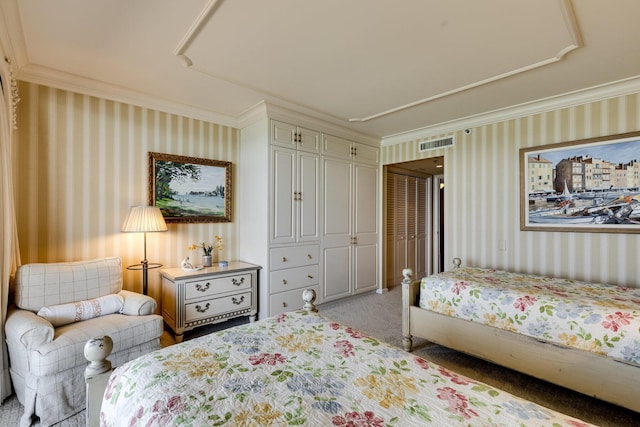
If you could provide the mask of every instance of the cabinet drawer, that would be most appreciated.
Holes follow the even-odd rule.
[[[306,246],[299,246],[276,248],[272,248],[270,251],[270,270],[276,270],[318,264],[319,256],[319,245],[308,245]]]
[[[303,289],[298,289],[279,293],[274,295],[270,295],[269,302],[269,315],[272,316],[287,312],[299,310],[303,307],[304,303],[302,297]],[[320,295],[319,290],[319,286],[311,286],[304,289],[315,289],[316,295]]]
[[[319,265],[311,265],[313,266],[300,267],[296,268],[273,271],[270,274],[270,293],[274,293],[297,289],[302,289],[316,285],[319,283]]]
[[[252,283],[252,275],[248,273],[244,274],[224,277],[208,278],[195,281],[190,281],[185,283],[185,299],[187,300],[195,298],[199,298],[216,295],[228,292],[251,289]]]
[[[185,319],[187,323],[191,321],[233,311],[250,308],[252,304],[251,296],[251,292],[246,292],[219,298],[215,298],[186,304],[186,310]]]

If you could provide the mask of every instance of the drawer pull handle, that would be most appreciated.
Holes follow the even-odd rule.
[[[313,279],[313,276],[311,275],[306,276],[310,279]]]
[[[236,286],[239,286],[243,284],[245,280],[245,277],[243,277],[239,280],[235,279],[237,278],[232,278],[232,284]]]
[[[244,303],[245,295],[241,296],[239,300],[234,297],[232,297],[232,300],[233,304],[238,305],[240,305],[243,301]]]
[[[286,308],[287,306],[286,302],[282,302],[282,306]]]
[[[197,312],[198,311],[199,313],[203,313],[207,311],[210,307],[210,303],[207,303],[203,309],[200,305],[196,305],[195,307]]]
[[[284,278],[282,281],[283,285],[286,285],[287,283],[287,282]]]
[[[311,254],[307,254],[308,259],[312,259],[312,255]]]
[[[282,257],[282,262],[287,262],[287,258],[286,257]]]
[[[210,286],[210,282],[207,282],[205,286],[203,286],[200,284],[199,283],[195,285],[196,290],[202,292],[204,292],[208,290]]]

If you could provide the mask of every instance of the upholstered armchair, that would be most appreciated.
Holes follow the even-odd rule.
[[[65,263],[26,264],[18,268],[13,285],[15,306],[10,308],[5,325],[6,340],[9,352],[10,370],[14,390],[25,411],[20,425],[30,425],[35,417],[39,417],[41,425],[46,426],[56,423],[84,409],[86,392],[83,374],[87,363],[83,353],[85,343],[93,337],[108,335],[113,338],[114,346],[110,359],[114,367],[160,347],[160,337],[163,331],[163,318],[155,314],[156,304],[154,298],[122,289],[122,266],[119,258],[106,258],[95,260]]]

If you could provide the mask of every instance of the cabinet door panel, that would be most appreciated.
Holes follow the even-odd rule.
[[[351,156],[352,142],[341,138],[330,135],[325,134],[323,137],[323,147],[322,154],[327,155],[335,156],[342,159],[350,160]]]
[[[270,209],[272,217],[271,220],[271,243],[291,243],[295,242],[295,203],[293,199],[293,195],[296,172],[296,151],[279,148],[272,148],[272,183],[271,187],[272,195],[271,201],[272,205]]]
[[[378,245],[374,238],[371,242],[364,242],[358,241],[358,243],[354,250],[354,293],[358,293],[376,288],[377,284],[378,258],[377,260]]]
[[[271,121],[271,142],[272,144],[295,149],[296,147],[296,131],[297,127],[286,123],[275,121]]]
[[[319,178],[320,164],[319,155],[308,153],[298,153],[298,176],[299,184],[298,188],[301,194],[298,203],[298,228],[297,237],[300,242],[318,240],[320,236],[319,231],[320,222],[319,218],[320,194],[318,190],[320,182]]]
[[[318,153],[320,152],[321,138],[320,132],[308,129],[302,128],[298,128],[298,140],[297,149],[303,151]]]
[[[354,213],[355,217],[354,228],[354,233],[358,238],[363,233],[377,233],[378,219],[378,168],[370,166],[360,165],[355,164],[354,169]]]
[[[379,148],[357,143],[355,143],[354,148],[354,160],[359,163],[379,164]]]
[[[323,264],[324,268],[323,274],[324,282],[323,296],[325,301],[338,298],[345,297],[351,294],[351,253],[352,247],[348,246],[329,248],[324,248],[324,260]]]
[[[324,236],[345,236],[349,237],[351,234],[351,223],[352,219],[351,196],[352,187],[351,182],[351,172],[352,166],[351,162],[338,159],[329,159],[325,158],[323,162],[324,184],[324,213],[323,217],[324,225]]]

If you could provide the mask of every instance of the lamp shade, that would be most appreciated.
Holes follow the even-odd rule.
[[[154,206],[132,206],[129,213],[121,227],[121,232],[160,232],[168,230],[160,209]]]

